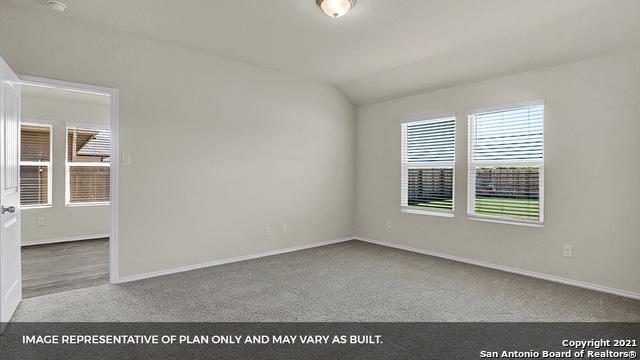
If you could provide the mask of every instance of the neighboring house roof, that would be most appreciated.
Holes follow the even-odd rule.
[[[95,156],[105,158],[110,158],[110,131],[91,131],[93,132],[84,131],[78,133],[78,148],[76,154],[80,156]]]

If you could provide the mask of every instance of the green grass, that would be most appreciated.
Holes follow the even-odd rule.
[[[511,198],[477,198],[475,210],[476,214],[527,220],[539,221],[539,200],[509,199]],[[425,208],[426,209],[439,211],[446,210],[451,210],[453,206],[453,200],[444,200],[440,201],[436,201],[416,203],[409,203],[410,206]]]
[[[432,210],[440,210],[438,211],[447,210],[451,210],[453,207],[453,201],[451,200],[442,200],[440,201],[435,201],[416,203],[410,203],[410,207],[411,206],[419,207]]]
[[[528,220],[539,220],[539,200],[512,199],[508,198],[477,198],[476,201],[475,210],[477,214]]]

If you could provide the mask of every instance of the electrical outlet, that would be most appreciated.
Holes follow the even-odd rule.
[[[573,249],[571,245],[564,245],[563,250],[563,256],[566,257],[572,257],[573,255]]]
[[[36,220],[37,226],[44,226],[45,224],[45,222],[44,217],[37,217]]]
[[[284,233],[288,233],[288,226],[287,224],[283,224],[282,227],[282,232]]]
[[[271,227],[268,225],[266,225],[265,229],[265,233],[267,237],[270,237],[272,233],[271,231]]]
[[[387,223],[387,229],[391,229],[392,228],[392,224],[390,220],[388,220]]]

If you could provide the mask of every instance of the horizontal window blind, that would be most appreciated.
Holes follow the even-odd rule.
[[[517,222],[543,223],[543,215],[544,127],[544,105],[540,104],[518,107],[496,111],[479,112],[470,115],[469,143],[470,149],[468,201],[468,214],[473,217],[485,217]]]
[[[102,204],[110,201],[110,169],[111,135],[109,130],[88,127],[67,127],[67,177],[66,186],[67,204]]]
[[[70,166],[69,174],[70,178],[70,197],[73,203],[109,202],[109,197],[110,181],[110,168],[102,166]]]
[[[519,161],[543,158],[543,105],[524,108],[479,114],[475,115],[475,135],[473,141],[473,161],[491,161],[510,160]]]
[[[22,124],[21,129],[21,161],[33,161],[46,162],[50,161],[51,133],[51,126],[47,125],[27,124]]]
[[[20,170],[20,201],[22,206],[49,205],[49,166],[35,166],[21,165]]]
[[[453,162],[455,158],[454,150],[455,138],[455,118],[448,118],[446,119],[432,120],[427,122],[409,123],[404,124],[406,131],[406,158],[407,162],[412,163],[449,162]]]
[[[21,124],[20,147],[20,197],[21,205],[25,207],[44,206],[51,205],[51,143],[52,129],[51,125],[46,124],[30,123],[25,122]]]
[[[454,205],[453,197],[454,181],[455,147],[455,116],[437,119],[402,123],[402,156],[401,185],[401,208],[405,210],[421,210],[431,212],[441,212],[452,213]]]

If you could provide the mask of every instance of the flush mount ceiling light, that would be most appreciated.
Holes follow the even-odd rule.
[[[48,0],[46,3],[50,8],[57,12],[63,13],[67,8],[67,5],[61,2],[50,0]]]
[[[316,0],[317,5],[321,8],[326,15],[335,18],[345,15],[355,4],[356,0]]]

